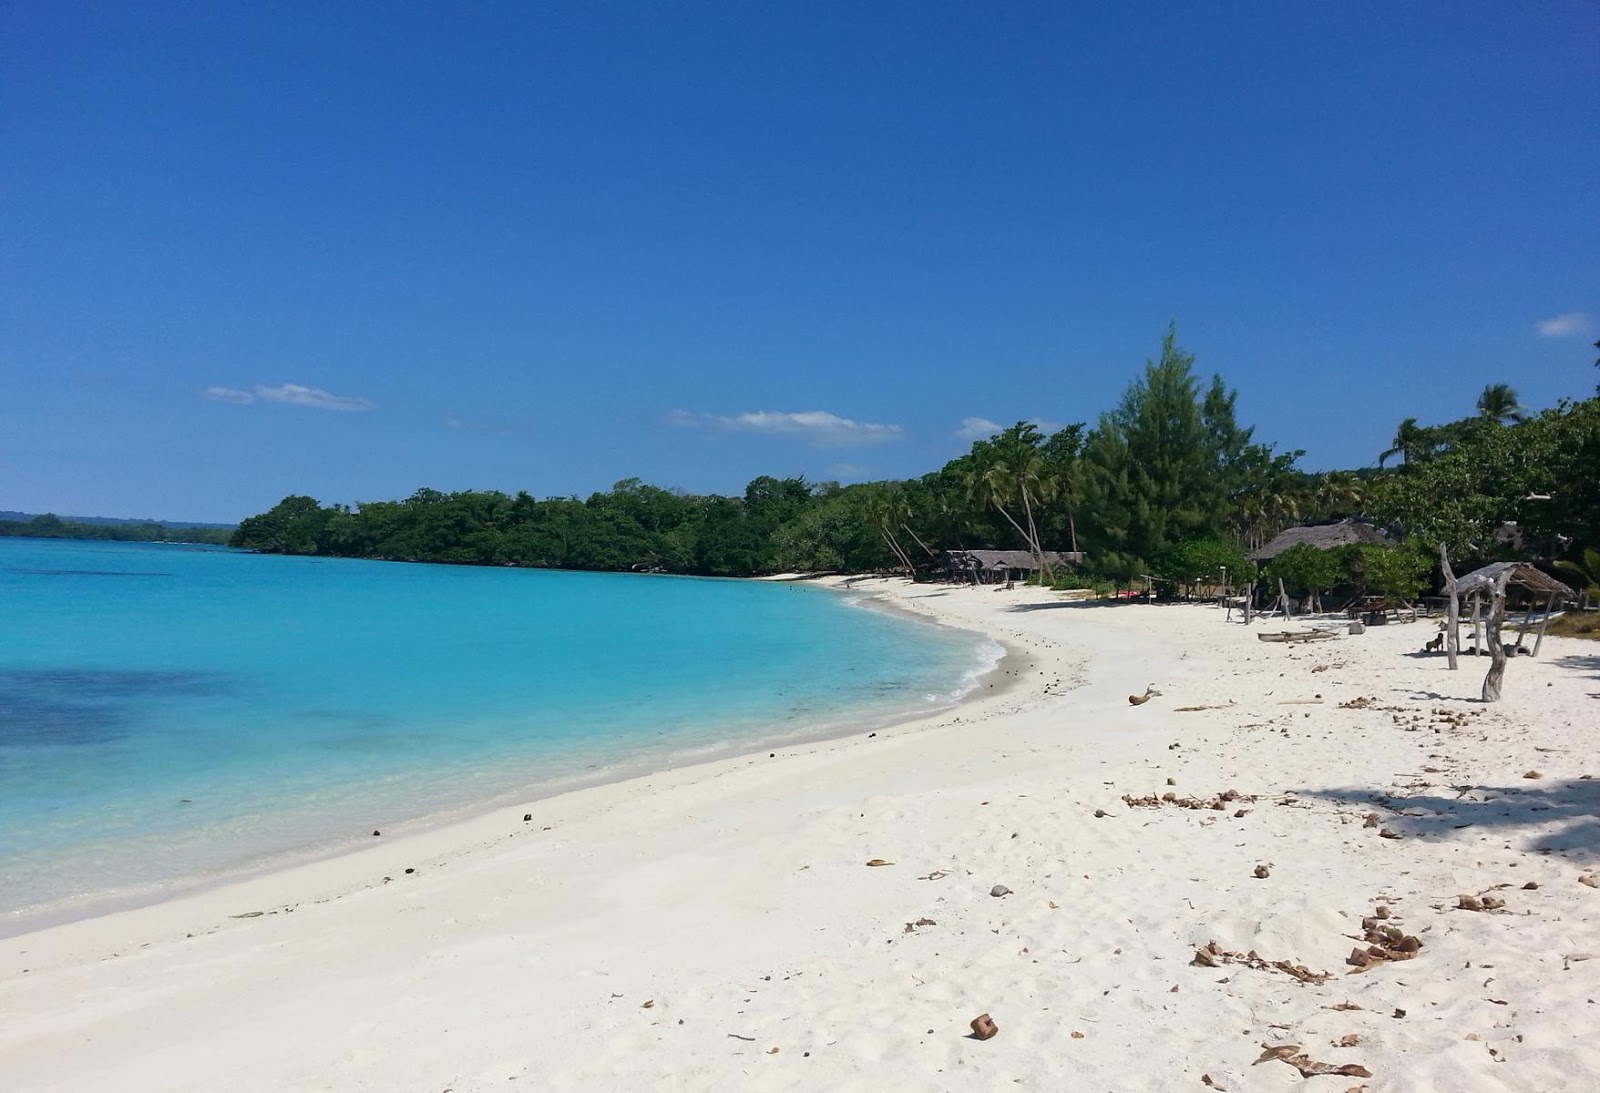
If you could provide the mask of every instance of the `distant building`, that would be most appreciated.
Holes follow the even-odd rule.
[[[951,579],[990,583],[1011,580],[1023,580],[1039,569],[1039,562],[1029,550],[949,550],[944,553],[943,562],[947,574]],[[1042,555],[1044,561],[1052,567],[1059,568],[1081,563],[1084,556],[1082,552],[1044,551]]]
[[[1393,547],[1399,545],[1388,533],[1369,523],[1353,519],[1345,519],[1335,523],[1303,526],[1285,530],[1249,556],[1254,562],[1265,562],[1286,550],[1302,544],[1321,549],[1332,549],[1350,545],[1369,544]]]

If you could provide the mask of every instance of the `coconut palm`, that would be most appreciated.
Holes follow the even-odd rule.
[[[1584,584],[1580,591],[1586,598],[1600,597],[1600,549],[1588,548],[1583,551],[1580,562],[1561,560],[1555,563],[1556,567],[1577,577]]]
[[[1349,471],[1332,471],[1316,476],[1308,498],[1313,508],[1323,515],[1346,515],[1362,506],[1364,484],[1360,477]]]
[[[908,506],[898,490],[878,486],[869,494],[864,505],[865,515],[878,532],[898,562],[906,571],[908,576],[914,574],[914,564],[893,530],[898,526],[902,526],[910,514]]]
[[[1520,403],[1516,392],[1510,385],[1503,383],[1494,383],[1486,386],[1477,401],[1477,409],[1480,417],[1500,423],[1521,424],[1527,420],[1527,415]]]
[[[1032,553],[1036,551],[1035,543],[1027,531],[1013,516],[1007,506],[1015,503],[1018,495],[1016,478],[1010,466],[1003,460],[991,457],[969,469],[964,477],[969,499],[982,507],[992,507],[1005,518]]]
[[[1414,416],[1401,421],[1390,447],[1379,456],[1378,463],[1380,469],[1389,457],[1400,454],[1404,463],[1408,466],[1430,455],[1438,444],[1438,436],[1436,430],[1420,426]]]

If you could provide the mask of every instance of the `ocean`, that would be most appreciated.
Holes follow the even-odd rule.
[[[868,609],[851,595],[783,583],[277,557],[198,546],[0,539],[0,931],[152,899],[245,871],[328,853],[414,825],[702,759],[830,736],[951,705],[997,662],[1002,650],[984,637]]]

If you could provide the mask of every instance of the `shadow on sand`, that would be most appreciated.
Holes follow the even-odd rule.
[[[1446,786],[1442,792],[1398,795],[1381,790],[1350,787],[1298,791],[1299,796],[1316,797],[1359,808],[1384,808],[1384,826],[1405,836],[1441,840],[1454,837],[1458,831],[1500,830],[1509,836],[1518,828],[1536,825],[1559,825],[1527,842],[1521,849],[1564,856],[1587,862],[1600,859],[1600,780],[1577,779],[1535,788],[1532,780],[1521,786]],[[1396,810],[1427,809],[1427,815],[1402,815]]]

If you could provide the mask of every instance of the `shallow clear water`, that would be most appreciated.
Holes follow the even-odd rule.
[[[950,703],[994,662],[1000,650],[976,635],[892,617],[823,590],[769,583],[273,557],[199,547],[0,539],[0,915],[139,897],[279,857],[327,850],[376,829],[482,804],[504,794],[530,795],[713,754],[806,737]]]

